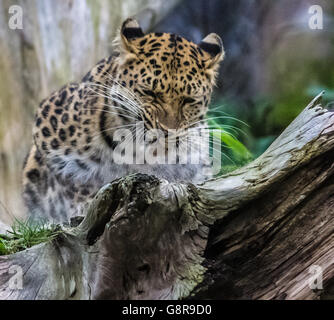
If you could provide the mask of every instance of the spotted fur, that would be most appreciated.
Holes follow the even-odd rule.
[[[69,84],[42,101],[37,111],[33,134],[34,142],[27,159],[23,174],[23,196],[30,214],[36,217],[48,217],[57,221],[66,221],[73,216],[80,214],[84,204],[104,184],[129,173],[140,172],[152,174],[173,181],[183,180],[195,182],[200,180],[202,166],[177,164],[173,165],[150,165],[146,164],[128,165],[117,165],[110,160],[117,144],[113,139],[114,128],[128,125],[137,121],[143,121],[146,129],[157,128],[166,131],[170,129],[184,130],[191,126],[199,125],[207,112],[218,66],[224,55],[224,51],[220,38],[214,34],[210,34],[198,45],[174,34],[156,33],[144,34],[135,20],[129,18],[123,24],[113,55],[99,62],[83,79],[81,83]],[[116,96],[112,99],[107,91],[116,86],[125,92],[124,97]],[[140,101],[140,112],[131,114],[124,104],[124,98],[130,106]]]

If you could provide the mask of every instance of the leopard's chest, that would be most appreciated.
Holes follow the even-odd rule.
[[[102,154],[96,154],[94,158],[86,156],[73,155],[69,156],[58,156],[48,160],[49,164],[50,176],[55,177],[56,183],[56,187],[49,188],[50,193],[46,199],[47,206],[51,206],[50,211],[65,213],[68,219],[82,214],[84,206],[88,204],[97,191],[104,185],[111,182],[116,179],[134,173],[142,173],[156,176],[161,179],[165,179],[171,182],[181,181],[194,183],[198,183],[209,177],[203,174],[204,166],[200,165],[160,164],[117,164],[110,158]]]

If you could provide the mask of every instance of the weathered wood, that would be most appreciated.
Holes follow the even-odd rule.
[[[260,197],[249,202],[233,212],[225,219],[218,221],[212,229],[206,255],[206,265],[209,270],[204,281],[200,286],[201,292],[196,297],[207,297],[238,299],[315,299],[322,294],[322,290],[312,291],[309,286],[312,276],[312,267],[318,266],[322,268],[324,289],[334,277],[334,166],[333,161],[334,151],[330,151],[298,169],[283,180],[273,185]]]
[[[86,219],[76,228],[68,229],[54,240],[11,256],[0,257],[0,299],[129,299],[174,299],[187,296],[197,283],[201,281],[205,269],[201,266],[208,230],[206,226],[197,226],[197,221],[195,217],[190,218],[180,205],[187,202],[178,187],[145,175],[133,175],[117,181],[102,188],[88,209]],[[7,272],[12,265],[21,267],[24,278],[23,290],[12,290],[8,285],[12,275]]]
[[[0,257],[0,299],[174,299],[178,298],[279,299],[316,299],[329,294],[334,278],[334,162],[334,113],[323,109],[320,104],[321,93],[309,105],[261,157],[239,170],[196,186],[189,184],[176,184],[139,174],[122,178],[102,188],[87,210],[85,218],[77,227],[65,228],[63,233],[50,242],[10,256]],[[12,290],[8,286],[11,276],[7,269],[12,265],[20,265],[24,271],[23,290]],[[322,267],[323,290],[312,290],[309,285],[312,274],[308,271],[311,266]]]

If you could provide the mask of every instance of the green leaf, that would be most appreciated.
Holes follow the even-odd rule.
[[[210,127],[215,127],[218,129],[212,129],[211,134],[215,137],[219,139],[228,147],[229,147],[233,154],[236,159],[236,160],[244,162],[244,161],[248,161],[252,159],[252,155],[250,151],[245,147],[246,146],[230,133],[223,129],[213,120],[209,120],[209,123]]]
[[[4,243],[0,237],[0,255],[6,255],[7,253],[6,247]]]

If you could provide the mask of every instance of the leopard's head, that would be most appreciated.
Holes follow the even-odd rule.
[[[164,33],[150,33],[145,35],[136,20],[130,18],[123,23],[117,43],[118,56],[116,61],[117,69],[113,76],[119,84],[125,88],[129,98],[137,99],[146,128],[166,130],[173,129],[182,131],[194,126],[202,121],[207,111],[220,61],[224,59],[224,51],[222,41],[217,34],[212,33],[206,36],[198,45],[174,34]]]

